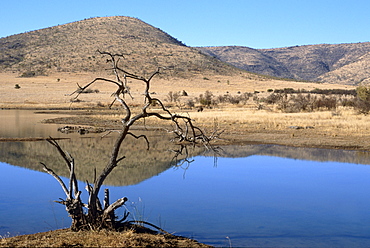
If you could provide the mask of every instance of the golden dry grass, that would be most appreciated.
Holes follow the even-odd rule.
[[[77,83],[82,86],[90,82],[95,78],[100,76],[99,74],[89,73],[58,73],[47,76],[42,76],[27,78],[18,77],[17,73],[0,73],[0,108],[13,107],[32,107],[36,108],[65,107],[69,107],[72,96],[68,95],[77,89]],[[169,92],[176,92],[184,90],[189,94],[189,98],[197,97],[207,90],[211,91],[214,95],[222,95],[228,92],[234,96],[239,92],[250,92],[259,91],[264,92],[270,89],[275,89],[290,88],[311,90],[315,88],[325,89],[330,88],[352,88],[343,85],[308,83],[269,79],[257,80],[247,78],[243,75],[237,77],[221,76],[211,76],[206,79],[200,76],[189,79],[180,79],[178,78],[164,79],[153,78],[150,92],[154,92],[156,97],[163,100],[166,99]],[[99,89],[99,94],[84,94],[79,97],[83,102],[73,104],[74,108],[90,106],[95,106],[99,103],[109,104],[112,100],[111,94],[115,89],[114,85],[110,85],[106,83],[98,82],[91,87],[91,89]],[[143,83],[139,82],[128,83],[137,104],[142,102]],[[21,88],[15,89],[17,83]]]
[[[207,245],[199,243],[196,241],[176,236],[142,233],[136,233],[130,230],[125,232],[101,231],[85,231],[73,232],[67,229],[61,229],[63,230],[58,230],[28,235],[0,239],[0,247],[212,247]]]
[[[359,115],[350,109],[338,109],[336,113],[328,111],[322,111],[310,113],[294,113],[290,114],[277,111],[256,110],[256,106],[251,100],[248,105],[232,106],[224,105],[198,112],[194,109],[181,110],[173,104],[166,101],[169,91],[176,92],[184,90],[189,94],[180,101],[185,102],[196,97],[209,89],[215,96],[226,94],[236,95],[240,92],[249,92],[260,91],[261,96],[268,94],[266,89],[276,89],[289,88],[310,90],[315,88],[328,89],[346,88],[353,89],[349,86],[308,83],[274,80],[258,81],[251,79],[247,79],[242,76],[238,77],[217,76],[206,79],[201,78],[168,80],[153,78],[151,91],[155,97],[163,100],[167,106],[172,105],[171,111],[188,114],[199,124],[211,132],[215,125],[221,130],[225,130],[222,136],[234,142],[252,142],[299,146],[338,148],[351,148],[366,150],[370,150],[370,146],[367,142],[369,126],[369,116]],[[71,104],[70,99],[73,97],[65,95],[77,89],[76,83],[83,85],[94,79],[97,75],[85,73],[87,74],[56,74],[48,77],[20,78],[13,74],[0,74],[0,108],[39,108],[43,109],[58,108],[95,108],[104,105],[100,110],[106,110],[108,105],[112,100],[111,94],[116,88],[102,82],[92,86],[92,89],[98,89],[100,93],[80,94],[80,102]],[[127,99],[133,105],[139,106],[143,103],[142,83],[132,82],[130,86],[134,100]],[[289,128],[289,126],[313,127],[313,129],[303,129],[297,130]],[[156,120],[147,120],[146,124],[156,123]],[[104,116],[104,118],[117,118],[117,116]],[[14,84],[19,84],[21,88],[15,89]]]
[[[240,128],[272,130],[285,130],[291,126],[314,127],[314,128],[331,135],[341,134],[356,135],[354,134],[363,135],[370,129],[369,120],[370,122],[370,116],[357,114],[353,109],[339,108],[338,111],[324,111],[305,113],[288,113],[274,112],[244,108],[228,108],[226,109],[221,109],[207,110],[204,112],[195,112],[191,114],[192,118],[196,120],[200,123],[216,123],[220,126],[226,126],[228,125],[235,129]]]

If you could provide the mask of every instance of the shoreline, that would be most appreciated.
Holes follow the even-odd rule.
[[[220,119],[216,124],[208,119],[208,117],[202,118],[200,114],[196,112],[189,112],[190,116],[195,116],[195,121],[197,125],[205,130],[208,134],[213,132],[215,129],[221,132],[220,138],[212,141],[212,144],[219,145],[240,145],[259,144],[263,145],[267,144],[294,147],[353,150],[364,151],[370,151],[370,135],[360,130],[356,132],[351,131],[347,132],[343,132],[332,130],[331,132],[324,128],[318,126],[306,128],[306,126],[286,126],[277,128],[271,127],[269,128],[262,125],[255,125],[248,123],[236,123],[233,120],[220,123]],[[75,115],[69,118],[54,119],[48,120],[51,124],[82,125],[107,128],[120,128],[117,124],[111,125],[109,122],[112,118],[101,115],[95,115],[90,111],[87,116],[79,115]],[[164,130],[167,123],[147,120],[145,124],[139,125],[132,128],[143,129]]]
[[[204,129],[207,133],[211,133],[216,129],[222,132],[219,139],[212,140],[212,144],[219,145],[250,145],[248,144],[275,145],[294,147],[351,150],[364,151],[370,151],[370,135],[364,130],[358,129],[345,132],[341,132],[340,128],[334,131],[335,128],[323,127],[316,125],[314,127],[302,125],[283,126],[279,124],[270,125],[263,125],[263,118],[268,118],[268,116],[260,118],[258,124],[229,119],[223,120],[219,113],[227,113],[232,110],[214,109],[212,110],[205,110],[208,114],[199,113],[194,110],[187,112],[195,121],[198,126]],[[55,108],[51,107],[40,107],[25,106],[14,108],[0,108],[5,110],[31,110],[42,114],[54,113],[67,114],[71,117],[66,117],[54,119],[48,119],[44,122],[63,125],[90,126],[97,128],[108,128],[117,129],[120,127],[115,120],[117,120],[117,110],[110,110],[102,108],[88,108],[84,107],[72,110],[64,107]],[[137,129],[145,129],[162,130],[166,128],[167,123],[149,120],[144,124],[131,127]],[[219,116],[216,124],[214,119],[210,119],[209,115],[217,115],[212,113],[216,113]],[[274,113],[278,116],[287,116],[283,113]],[[12,141],[7,139],[0,139],[1,142]],[[36,139],[41,140],[48,137],[39,137]],[[316,112],[314,114],[324,114],[324,112]],[[23,137],[20,141],[29,139]],[[235,108],[236,113],[241,109]]]
[[[171,234],[163,234],[153,233],[153,231],[136,232],[132,230],[122,231],[123,232],[105,230],[95,231],[82,231],[74,232],[68,229],[58,229],[44,232],[22,235],[0,239],[0,247],[206,247],[214,247],[197,241],[196,240],[180,236],[176,236]]]
[[[251,99],[248,103],[237,105],[224,104],[205,109],[201,112],[197,112],[196,106],[190,109],[176,107],[177,103],[166,101],[170,92],[179,92],[186,90],[188,96],[182,96],[180,103],[184,106],[187,101],[193,100],[208,90],[214,94],[214,96],[227,94],[236,96],[244,92],[261,92],[261,97],[267,96],[267,89],[282,89],[287,87],[297,89],[352,89],[354,86],[303,82],[296,82],[280,80],[269,80],[263,81],[247,80],[242,77],[210,77],[208,81],[201,77],[189,79],[164,79],[154,78],[151,87],[151,91],[158,99],[162,99],[172,112],[189,115],[195,121],[196,125],[211,133],[215,129],[224,131],[217,143],[230,144],[271,144],[298,147],[307,147],[370,151],[370,131],[370,116],[358,115],[352,110],[344,108],[339,108],[334,111],[323,111],[307,113],[281,113],[272,106],[268,106],[263,110],[258,110],[256,105]],[[83,117],[74,113],[84,114],[94,118],[95,124],[85,118],[72,118],[65,123],[61,122],[58,124],[105,126],[108,120],[117,120],[117,112],[110,111],[108,107],[112,100],[111,93],[115,91],[110,85],[102,84],[94,85],[100,92],[80,95],[80,102],[72,101],[70,94],[76,90],[76,82],[83,84],[91,81],[96,75],[89,73],[82,73],[76,74],[64,73],[26,78],[19,77],[13,73],[1,73],[0,94],[1,98],[0,109],[24,109],[37,111],[70,113],[74,117]],[[129,100],[130,104],[138,109],[142,102],[142,85],[131,84],[134,99]],[[147,126],[163,127],[166,123],[148,120]],[[230,79],[230,84],[220,87],[220,82]],[[21,88],[15,89],[14,84],[19,84]],[[314,127],[307,130],[306,127]],[[289,127],[299,127],[294,129]]]

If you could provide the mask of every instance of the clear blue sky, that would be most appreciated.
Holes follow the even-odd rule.
[[[11,35],[80,20],[87,18],[100,16],[101,17],[118,15],[136,17],[166,32],[190,46],[214,46],[237,45],[255,48],[271,48],[301,45],[329,43],[328,44],[365,42],[370,41],[370,0],[180,0],[83,0],[1,0],[0,7],[0,37],[5,37]]]

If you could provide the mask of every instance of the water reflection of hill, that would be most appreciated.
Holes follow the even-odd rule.
[[[151,145],[150,150],[146,150],[146,142],[143,140],[136,140],[130,137],[124,142],[121,150],[121,154],[127,156],[122,162],[105,181],[106,184],[120,186],[136,184],[157,175],[171,167],[171,161],[173,157],[173,153],[168,151],[175,146],[169,142],[170,137],[166,136],[161,132],[153,132],[148,134]],[[299,148],[271,145],[245,145],[243,146],[225,146],[219,156],[226,157],[245,157],[253,155],[261,155],[282,157],[305,160],[318,161],[331,161],[362,164],[370,164],[370,152],[343,150],[315,149],[316,148]],[[45,141],[40,141],[36,142],[0,142],[0,161],[38,171],[42,171],[41,161],[54,170],[58,174],[68,178],[68,171],[60,156],[56,152],[55,148]],[[94,175],[94,168],[96,168],[98,173],[103,169],[110,156],[111,149],[115,140],[113,135],[102,138],[99,137],[93,138],[84,137],[58,141],[62,147],[75,157],[76,164],[76,172],[79,180],[92,182]],[[203,148],[194,148],[190,156],[195,156],[199,155],[203,152]],[[213,153],[209,153],[208,156],[213,156]]]
[[[147,145],[143,139],[139,140],[130,137],[124,142],[121,150],[121,154],[127,157],[121,163],[106,180],[104,184],[120,186],[136,184],[161,173],[171,167],[171,161],[173,157],[173,152],[168,151],[175,146],[169,142],[170,138],[163,135],[163,133],[150,134],[150,150],[146,150]],[[59,154],[57,154],[55,148],[45,141],[40,141],[36,142],[0,142],[0,161],[38,171],[43,171],[40,162],[44,163],[55,171],[60,176],[68,177],[68,171]],[[96,168],[98,174],[104,168],[110,156],[110,153],[115,140],[113,136],[109,136],[104,138],[83,138],[58,141],[60,145],[74,157],[76,162],[76,173],[79,180],[92,182],[94,175],[94,168]],[[199,155],[203,149],[196,147],[191,156]]]
[[[272,145],[244,145],[242,146],[231,146],[223,147],[222,146],[223,150],[220,156],[225,157],[245,157],[255,155],[261,155],[281,157],[304,160],[317,161],[323,162],[326,161],[342,162],[346,163],[363,164],[370,164],[370,152],[350,150],[319,149],[317,148],[303,148],[282,146]]]

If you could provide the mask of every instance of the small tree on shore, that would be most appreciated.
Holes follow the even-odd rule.
[[[356,97],[354,106],[356,110],[360,113],[364,114],[368,114],[370,111],[370,88],[366,86],[363,85],[356,88],[357,97]]]
[[[127,200],[126,196],[110,203],[108,188],[106,188],[103,203],[98,197],[102,184],[107,177],[126,157],[118,155],[127,136],[131,136],[137,139],[142,139],[147,143],[148,149],[150,144],[148,139],[144,134],[136,135],[130,131],[131,127],[138,121],[146,118],[153,117],[172,123],[173,128],[172,132],[175,136],[176,141],[181,144],[201,144],[211,148],[209,141],[217,136],[217,131],[207,137],[201,129],[194,125],[192,119],[188,116],[174,114],[166,108],[160,99],[152,97],[149,92],[150,88],[150,84],[153,77],[160,73],[160,67],[147,78],[128,72],[119,65],[122,55],[97,51],[102,55],[108,56],[108,60],[111,64],[115,79],[100,78],[96,78],[85,86],[81,87],[71,94],[77,99],[80,94],[97,82],[103,82],[115,85],[117,90],[112,94],[114,98],[111,105],[115,102],[119,103],[123,110],[124,116],[121,120],[121,127],[117,138],[113,146],[109,161],[101,173],[95,177],[93,183],[86,182],[86,189],[89,195],[87,203],[83,203],[81,199],[81,192],[78,187],[77,179],[75,173],[75,162],[73,156],[63,150],[55,140],[51,138],[46,141],[55,147],[64,160],[70,173],[68,187],[55,172],[42,162],[44,170],[55,178],[60,184],[67,197],[56,202],[65,205],[67,211],[72,220],[72,224],[71,229],[75,231],[83,229],[91,229],[96,230],[104,228],[115,229],[115,231],[131,221],[127,221],[128,214],[126,212],[123,218],[118,220],[114,210],[124,205]],[[126,96],[132,97],[127,82],[128,79],[144,83],[143,95],[144,101],[140,112],[134,115],[130,106],[126,99]],[[184,151],[183,147],[177,151],[176,157]],[[150,109],[155,105],[157,106],[157,110]],[[158,109],[159,105],[161,112]]]

